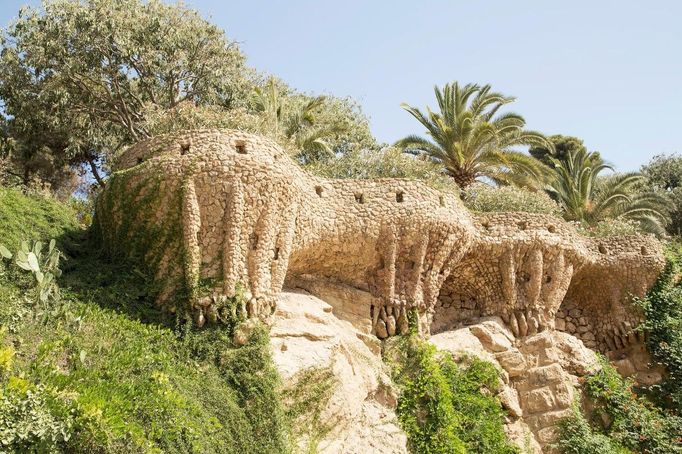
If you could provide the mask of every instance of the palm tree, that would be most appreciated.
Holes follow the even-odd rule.
[[[661,235],[665,232],[665,225],[668,221],[670,202],[662,195],[649,191],[638,191],[645,179],[643,175],[636,173],[627,173],[604,177],[599,174],[606,170],[613,170],[612,166],[604,162],[597,152],[588,152],[584,149],[570,151],[563,159],[551,158],[554,169],[554,176],[546,191],[559,203],[563,210],[565,219],[582,222],[592,225],[609,218],[619,218],[637,222],[644,231]]]
[[[486,178],[498,184],[513,184],[538,188],[546,175],[546,167],[530,156],[514,150],[515,146],[528,145],[552,147],[543,135],[537,132],[524,130],[525,122],[523,117],[515,113],[497,114],[504,105],[514,102],[515,98],[491,91],[491,85],[480,86],[473,84],[462,86],[455,82],[447,85],[441,90],[437,85],[434,90],[440,112],[433,112],[427,106],[427,114],[406,104],[401,105],[426,128],[430,139],[412,135],[398,141],[396,145],[414,154],[423,154],[444,166],[446,171],[463,190],[480,178]]]
[[[315,113],[326,100],[326,96],[317,96],[312,98],[302,97],[283,96],[272,78],[264,89],[258,88],[254,90],[253,102],[257,111],[261,112],[263,118],[262,129],[276,138],[289,143],[296,151],[296,157],[305,163],[334,156],[334,151],[327,140],[346,130],[340,126],[322,126],[315,123]]]

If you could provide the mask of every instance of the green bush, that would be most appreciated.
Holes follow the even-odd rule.
[[[556,444],[556,448],[561,452],[567,454],[628,454],[630,451],[617,444],[614,440],[594,429],[585,418],[577,404],[572,416],[563,420],[559,425],[560,433],[559,440]]]
[[[465,205],[471,210],[477,212],[523,212],[549,214],[559,217],[561,216],[560,208],[546,193],[539,191],[532,192],[528,190],[510,186],[498,187],[492,187],[481,183],[473,185],[466,190],[463,198]]]
[[[4,383],[0,400],[0,449],[12,452],[36,452],[43,453],[60,452],[67,444],[73,432],[73,419],[70,414],[59,414],[55,407],[64,406],[55,402],[55,397],[43,386],[34,386],[19,378],[13,377]]]
[[[643,232],[638,223],[633,221],[619,218],[616,218],[597,222],[595,225],[581,224],[578,225],[578,229],[583,235],[591,237],[627,236],[630,235],[642,234]]]
[[[666,367],[667,373],[662,383],[655,385],[650,391],[654,397],[658,397],[659,404],[675,411],[678,415],[682,415],[682,284],[680,280],[682,273],[682,247],[678,244],[669,247],[666,253],[667,264],[656,283],[644,298],[637,300],[638,305],[644,310],[645,320],[640,328],[647,332],[647,347],[655,360]]]
[[[601,451],[588,451],[590,444],[610,446],[613,451],[604,452],[619,452],[620,447],[636,452],[659,454],[682,453],[682,420],[672,412],[657,407],[645,397],[635,394],[632,380],[623,378],[607,360],[602,359],[600,371],[584,380],[583,387],[586,397],[590,403],[587,421],[591,423],[592,427],[587,427],[577,414],[563,423],[559,445],[563,447],[563,452],[572,453],[603,452]],[[585,445],[573,445],[581,440]],[[608,444],[603,437],[609,438]]]
[[[400,390],[397,412],[399,421],[408,438],[410,450],[416,453],[464,453],[468,452],[493,453],[515,453],[519,450],[507,441],[503,428],[504,413],[500,403],[492,394],[499,386],[499,374],[492,364],[474,358],[464,367],[457,365],[450,354],[437,351],[433,345],[413,335],[398,340],[397,353],[398,358],[393,360],[394,378]]]
[[[419,179],[436,188],[451,191],[460,191],[454,181],[443,173],[442,167],[432,162],[419,159],[396,148],[388,147],[380,150],[359,150],[353,149],[332,159],[324,161],[317,161],[305,168],[315,174],[326,178],[349,179],[398,178]]]

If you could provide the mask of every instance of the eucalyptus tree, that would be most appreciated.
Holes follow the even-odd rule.
[[[663,234],[669,218],[670,202],[663,194],[641,189],[646,178],[640,173],[626,173],[607,176],[600,175],[605,171],[614,169],[595,152],[587,152],[585,148],[570,152],[562,159],[552,158],[555,173],[547,189],[548,193],[558,202],[562,209],[564,218],[571,221],[578,221],[592,225],[611,218],[619,218],[633,221],[639,224],[642,230],[657,234]]]
[[[511,184],[534,187],[540,187],[548,170],[539,161],[515,149],[519,146],[552,146],[541,133],[524,129],[526,120],[517,113],[499,113],[501,108],[513,102],[515,98],[492,91],[490,85],[469,84],[462,86],[455,82],[447,85],[441,90],[437,85],[434,89],[439,111],[435,112],[428,108],[426,113],[406,104],[401,105],[426,128],[429,138],[413,135],[403,138],[396,145],[412,153],[425,155],[444,166],[446,172],[463,189],[484,177],[498,184]]]
[[[24,153],[31,155],[47,148],[52,154],[66,157],[71,163],[88,162],[95,172],[104,160],[123,146],[149,136],[144,117],[148,109],[171,109],[186,101],[199,105],[217,105],[229,108],[244,105],[253,86],[251,72],[243,66],[245,59],[235,43],[227,39],[223,31],[181,4],[169,5],[160,0],[45,0],[40,8],[25,8],[20,11],[18,19],[3,31],[0,41],[0,102],[9,118],[9,129],[15,138],[24,143]]]

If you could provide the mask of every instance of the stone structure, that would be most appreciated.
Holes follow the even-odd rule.
[[[157,137],[131,147],[120,156],[106,188],[97,201],[96,223],[108,252],[133,256],[148,264],[159,286],[158,303],[170,311],[186,310],[199,326],[230,317],[230,309],[274,323],[271,336],[275,361],[287,381],[309,367],[331,367],[341,383],[323,414],[339,423],[322,442],[322,452],[406,452],[406,439],[395,424],[395,396],[383,385],[390,381],[382,368],[379,340],[408,331],[408,312],[418,314],[418,326],[440,349],[484,357],[499,366],[504,382],[498,397],[509,412],[506,425],[509,436],[529,452],[549,451],[557,421],[570,413],[577,379],[595,365],[593,349],[606,353],[621,372],[645,383],[656,382],[662,372],[650,367],[641,333],[632,332],[641,317],[629,300],[646,292],[664,265],[661,244],[649,236],[586,238],[569,224],[551,216],[522,213],[471,214],[455,194],[437,191],[420,182],[401,179],[359,180],[327,180],[307,174],[271,141],[242,132],[205,130]],[[299,293],[281,293],[283,288],[303,289],[321,299]],[[232,297],[242,291],[243,306],[234,309]]]
[[[302,287],[315,294],[349,294],[344,311],[367,332],[383,338],[407,331],[407,312],[416,308],[422,332],[439,332],[469,324],[479,316],[501,316],[514,335],[521,338],[554,327],[579,336],[590,347],[604,351],[618,350],[639,341],[631,331],[639,315],[627,305],[631,295],[642,295],[653,282],[663,265],[661,246],[648,236],[596,239],[580,236],[571,225],[550,216],[516,213],[474,215],[464,208],[456,194],[437,191],[418,181],[399,179],[359,180],[329,180],[306,174],[273,141],[238,131],[202,130],[153,138],[129,148],[119,157],[106,190],[98,200],[97,217],[104,243],[112,253],[134,254],[148,262],[162,288],[158,302],[174,311],[182,294],[199,325],[220,319],[223,302],[243,286],[247,296],[244,310],[249,316],[267,319],[274,313],[276,296],[285,285]]]

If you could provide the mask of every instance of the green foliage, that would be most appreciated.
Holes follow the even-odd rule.
[[[293,157],[305,165],[333,158],[336,153],[345,153],[351,148],[374,146],[374,141],[369,130],[367,119],[363,116],[358,106],[350,100],[326,96],[311,96],[294,92],[275,79],[271,77],[263,87],[256,87],[252,97],[252,103],[255,110],[260,116],[261,122],[260,130],[267,133],[289,150]]]
[[[337,384],[337,380],[331,367],[312,368],[301,371],[291,379],[292,384],[283,390],[282,397],[286,407],[287,416],[292,423],[292,433],[295,439],[306,441],[307,452],[312,454],[317,452],[318,443],[323,438],[333,429],[337,421],[333,418],[322,419],[322,414]]]
[[[542,146],[533,146],[529,148],[529,154],[542,162],[549,167],[553,167],[552,157],[561,161],[565,161],[571,154],[579,152],[587,152],[587,149],[581,139],[571,136],[553,135],[546,138],[552,143],[552,147]],[[592,152],[598,156],[598,152]]]
[[[493,365],[475,358],[466,366],[457,365],[449,354],[438,352],[434,346],[414,335],[398,339],[397,352],[392,352],[399,357],[393,360],[395,382],[401,390],[397,411],[400,423],[407,436],[411,451],[417,453],[455,453],[476,452],[515,453],[519,450],[507,441],[503,428],[504,413],[498,400],[490,394],[499,387],[499,375]]]
[[[572,416],[561,421],[559,425],[560,432],[559,439],[555,446],[561,452],[567,454],[627,454],[631,452],[621,446],[615,441],[592,427],[582,413],[579,406],[575,405]]]
[[[316,174],[327,178],[352,179],[397,178],[419,179],[436,188],[453,191],[459,190],[453,182],[442,171],[441,165],[406,154],[394,147],[387,147],[380,150],[368,149],[361,150],[353,149],[330,160],[314,162],[306,168]]]
[[[196,129],[234,129],[271,136],[270,132],[262,130],[262,119],[258,114],[252,113],[247,108],[233,108],[229,109],[219,106],[197,106],[193,103],[183,102],[171,109],[160,108],[156,106],[150,106],[145,114],[145,127],[152,136]]]
[[[671,200],[672,204],[670,216],[671,220],[667,227],[667,232],[673,235],[682,236],[682,157],[678,155],[658,155],[653,157],[648,164],[644,165],[641,170],[646,180],[644,184],[645,189],[666,195]]]
[[[12,452],[24,452],[53,453],[62,452],[63,447],[67,444],[73,431],[73,419],[68,414],[64,415],[59,414],[60,403],[56,402],[54,395],[43,386],[34,386],[19,378],[14,377],[5,381],[2,387],[0,396],[0,449]]]
[[[609,219],[597,222],[596,224],[591,225],[587,223],[578,223],[578,229],[583,235],[591,237],[599,237],[622,236],[641,234],[642,232],[641,226],[637,223],[635,221],[621,218],[617,218],[613,219]]]
[[[645,179],[641,174],[633,173],[617,174],[606,178],[600,175],[604,170],[614,170],[601,159],[596,152],[587,153],[584,148],[574,153],[570,153],[562,160],[551,158],[554,165],[554,174],[547,191],[561,206],[565,219],[593,225],[601,221],[619,218],[636,222],[642,231],[663,235],[668,218],[669,201],[657,193],[649,191],[641,192],[636,189]]]
[[[43,240],[47,238],[59,238],[58,245],[63,249],[68,249],[74,231],[78,231],[78,224],[71,210],[53,199],[34,195],[28,196],[15,189],[0,188],[0,232],[2,232],[2,242],[9,250],[15,250],[19,248],[22,240]]]
[[[473,211],[480,212],[523,212],[548,214],[560,217],[561,213],[559,207],[552,199],[543,192],[535,191],[531,191],[524,189],[505,186],[496,188],[483,184],[474,184],[465,190],[463,199],[466,207]]]
[[[44,244],[38,240],[31,244],[23,240],[20,247],[14,255],[4,246],[0,243],[0,259],[10,260],[14,259],[13,263],[22,270],[30,272],[35,280],[34,286],[27,295],[33,302],[34,308],[42,310],[43,318],[61,313],[62,309],[60,294],[56,279],[62,274],[59,265],[61,253],[56,247],[56,241],[51,239],[44,254],[43,248]]]
[[[153,106],[168,110],[184,102],[230,108],[244,105],[253,86],[251,73],[244,66],[244,58],[236,44],[225,37],[224,32],[181,4],[169,5],[159,0],[146,1],[134,0],[56,0],[43,2],[42,8],[23,8],[17,20],[0,36],[0,98],[9,119],[8,128],[15,142],[14,157],[20,161],[25,173],[35,172],[42,156],[49,158],[51,166],[58,169],[73,164],[86,163],[94,170],[120,147],[149,136],[145,123],[145,112]]]
[[[403,108],[418,120],[427,130],[430,140],[417,136],[409,136],[399,141],[397,145],[411,152],[423,154],[442,165],[462,190],[481,178],[486,178],[500,184],[513,184],[524,186],[538,187],[543,182],[546,168],[535,159],[513,149],[520,145],[552,146],[541,133],[524,130],[525,122],[522,116],[514,113],[498,114],[499,109],[516,99],[491,91],[490,85],[481,86],[473,84],[462,86],[456,82],[445,85],[443,90],[436,86],[435,91],[439,112],[428,110],[426,115],[416,108],[403,104]]]
[[[601,370],[585,380],[584,389],[587,397],[593,401],[592,417],[595,422],[599,421],[604,434],[622,446],[637,452],[668,454],[682,451],[682,419],[678,416],[655,407],[650,401],[643,397],[638,396],[633,390],[633,380],[623,378],[604,358],[601,364]]]
[[[69,208],[73,211],[78,222],[85,228],[89,227],[92,223],[95,209],[94,204],[95,194],[91,194],[88,198],[82,198],[70,197],[67,204]]]
[[[588,403],[583,409],[587,414],[586,418],[577,404],[572,416],[561,422],[559,439],[556,446],[561,452],[569,454],[614,453],[640,452],[654,454],[666,454],[682,452],[682,419],[675,412],[657,407],[648,399],[635,393],[633,380],[622,377],[608,361],[602,358],[600,371],[584,380],[583,387]]]
[[[647,343],[648,349],[658,363],[665,365],[667,373],[662,383],[654,386],[654,395],[659,396],[661,404],[674,410],[678,415],[682,415],[682,285],[680,279],[682,271],[682,249],[678,243],[670,246],[666,254],[667,264],[654,286],[644,298],[636,301],[643,308],[645,320],[640,328],[648,332]]]
[[[186,324],[179,330],[154,307],[154,291],[146,274],[129,263],[110,263],[101,259],[92,245],[83,240],[74,244],[60,283],[62,299],[69,302],[70,313],[68,318],[51,318],[44,322],[34,320],[23,296],[35,286],[34,277],[15,266],[0,266],[0,325],[4,330],[6,347],[0,341],[0,444],[0,448],[19,453],[39,447],[44,452],[270,453],[291,452],[291,419],[282,404],[280,380],[271,359],[267,334],[264,329],[256,329],[245,346],[235,347],[228,329],[217,327],[196,331]],[[28,228],[16,218],[17,224],[3,224],[11,238]],[[33,198],[18,199],[30,220]],[[71,216],[58,227],[66,232],[77,227]],[[302,407],[294,398],[291,405]]]

